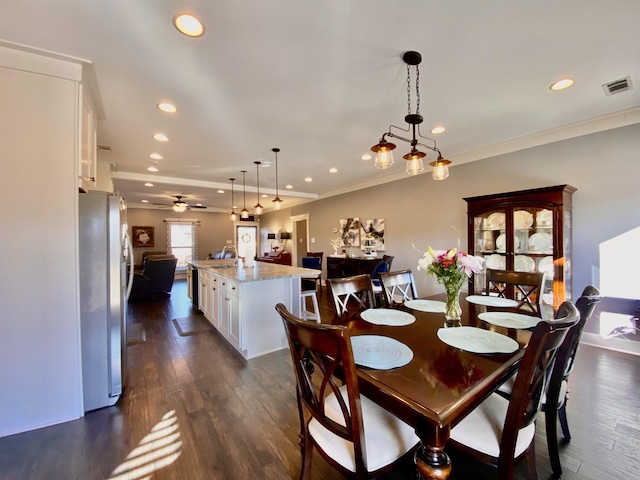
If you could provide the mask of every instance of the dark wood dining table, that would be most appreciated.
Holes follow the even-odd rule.
[[[370,323],[356,316],[346,323],[351,330],[351,335],[380,335],[390,337],[408,346],[413,351],[413,357],[409,364],[402,367],[386,370],[357,366],[361,393],[414,427],[422,443],[415,455],[416,466],[424,479],[447,479],[453,466],[444,449],[450,434],[450,430],[516,371],[530,336],[530,331],[501,328],[489,325],[468,313],[478,307],[463,301],[462,325],[469,325],[469,318],[479,328],[486,328],[508,335],[519,343],[521,349],[509,354],[477,354],[450,347],[438,338],[437,330],[444,327],[445,319],[443,313],[431,313],[411,309],[402,305],[394,307],[412,314],[417,318],[414,323],[404,326],[383,326]],[[432,300],[444,300],[443,295],[428,298]]]

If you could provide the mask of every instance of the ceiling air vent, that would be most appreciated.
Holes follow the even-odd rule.
[[[99,151],[112,152],[112,148],[110,146],[104,145],[97,145],[97,150]]]
[[[630,76],[624,78],[610,82],[606,84],[602,85],[606,95],[608,96],[630,90],[633,88]]]

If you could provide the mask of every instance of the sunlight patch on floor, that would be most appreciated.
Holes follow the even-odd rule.
[[[112,473],[108,480],[150,480],[154,472],[174,462],[182,454],[182,445],[175,411],[173,410],[163,416],[162,420],[153,427],[150,433],[141,440],[138,446],[129,453],[126,458]]]

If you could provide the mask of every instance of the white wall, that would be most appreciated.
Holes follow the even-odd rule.
[[[1,235],[0,262],[2,269],[0,287],[0,436],[6,435],[76,418],[83,415],[79,333],[77,246],[77,161],[78,103],[79,85],[76,81],[37,74],[10,68],[12,53],[0,46],[0,190],[9,203],[0,212]],[[25,69],[31,63],[26,53],[19,53],[20,61]],[[60,65],[62,70],[68,69],[74,74],[78,65]]]

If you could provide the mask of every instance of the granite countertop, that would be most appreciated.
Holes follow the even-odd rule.
[[[255,262],[253,267],[234,266],[232,258],[224,260],[211,260],[195,261],[187,262],[198,268],[205,269],[211,272],[225,277],[242,282],[255,281],[287,277],[315,277],[320,273],[319,270],[262,262]]]

